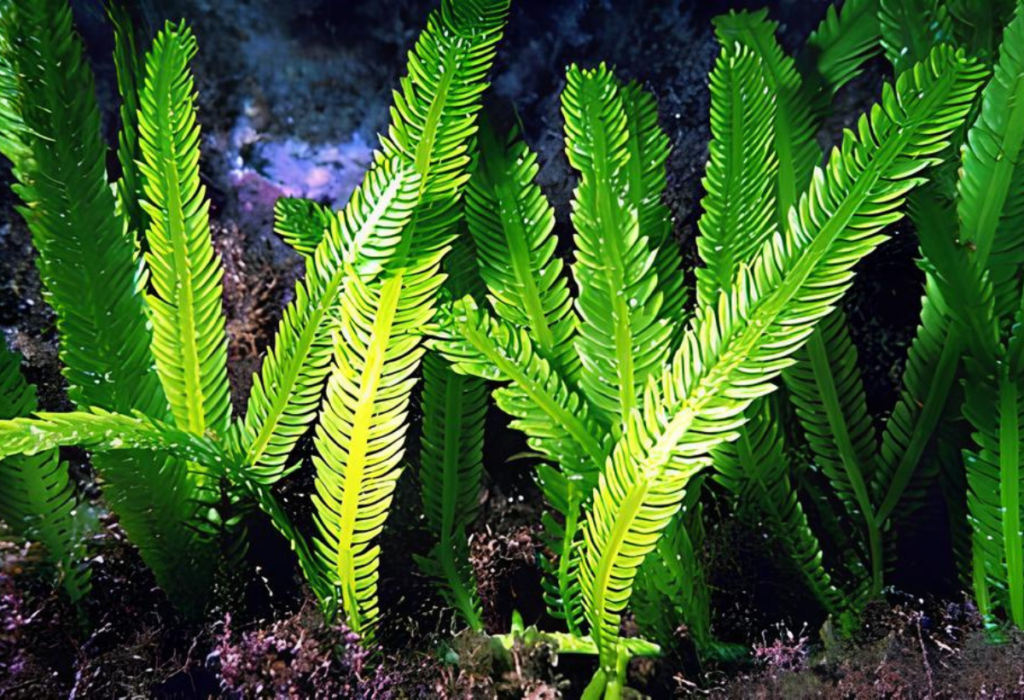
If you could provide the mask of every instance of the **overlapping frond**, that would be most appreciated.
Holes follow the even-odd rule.
[[[274,344],[253,384],[244,425],[245,441],[252,478],[269,483],[277,480],[284,474],[287,459],[299,438],[307,431],[316,417],[323,388],[331,363],[332,334],[338,323],[340,297],[347,274],[352,272],[368,279],[378,274],[397,246],[416,205],[421,178],[397,161],[378,165],[368,173],[362,184],[353,194],[343,213],[335,217],[313,256],[307,260],[305,278],[296,284],[296,297],[285,310]]]
[[[145,255],[153,291],[147,297],[153,329],[153,356],[177,426],[194,434],[225,433],[231,417],[227,373],[227,340],[222,302],[222,269],[210,241],[209,202],[199,176],[199,127],[196,122],[194,85],[188,65],[197,50],[196,40],[187,26],[166,24],[146,58],[146,76],[140,94],[139,134],[143,196],[141,203],[150,221],[145,233],[147,248]]]
[[[449,327],[448,338],[433,343],[453,365],[456,371],[508,384],[493,392],[498,406],[515,419],[512,425],[527,435],[530,447],[559,466],[564,475],[595,484],[597,471],[609,452],[603,432],[591,415],[588,403],[551,365],[536,349],[529,331],[517,328],[479,308],[471,296],[454,303],[450,318],[442,324]]]
[[[705,306],[712,305],[723,290],[729,290],[739,265],[748,262],[775,231],[777,221],[774,194],[779,165],[774,150],[776,95],[768,86],[762,58],[747,48],[737,45],[722,50],[711,74],[711,135],[708,163],[703,183],[706,193],[701,203],[704,212],[699,221],[698,251],[705,266],[696,270],[698,301]]]
[[[898,210],[907,192],[920,182],[917,173],[936,159],[951,132],[961,124],[982,76],[977,64],[942,48],[892,87],[886,85],[881,102],[859,121],[857,132],[848,131],[841,147],[834,150],[825,171],[816,170],[810,189],[791,216],[788,231],[769,242],[729,295],[722,295],[717,307],[699,312],[682,346],[661,381],[647,386],[642,409],[634,412],[602,475],[585,528],[586,544],[580,571],[587,614],[606,674],[614,672],[618,626],[638,568],[678,508],[685,483],[706,463],[709,449],[732,438],[750,401],[771,391],[775,379],[823,316],[827,315],[850,284],[852,265],[886,239],[880,230],[900,217]]]
[[[150,341],[143,299],[135,286],[140,267],[131,238],[127,234],[105,174],[106,147],[102,140],[92,74],[84,60],[81,41],[73,29],[70,6],[61,0],[31,1],[7,2],[3,16],[1,60],[13,83],[6,88],[5,121],[15,127],[0,134],[0,149],[13,162],[17,193],[24,203],[20,211],[29,225],[38,254],[37,266],[57,317],[61,356],[71,399],[77,403],[124,411],[137,409],[159,418],[168,410],[148,353]]]
[[[698,297],[703,305],[711,308],[723,290],[728,293],[741,265],[747,265],[776,230],[780,217],[775,196],[780,166],[775,158],[774,141],[779,118],[775,93],[769,88],[762,56],[741,44],[723,48],[711,77],[712,106],[711,111],[712,139],[705,183],[704,212],[699,222],[698,252],[707,267],[698,270]],[[781,432],[768,428],[773,421],[773,404],[755,400],[748,411],[749,424],[739,429],[737,442],[719,446],[713,456],[718,477],[733,493],[750,495],[792,554],[794,565],[803,573],[812,591],[828,610],[837,610],[841,598],[821,565],[821,552],[786,473],[787,464]]]
[[[376,163],[392,157],[420,176],[414,213],[387,259],[381,279],[368,281],[349,275],[343,291],[342,320],[334,348],[336,370],[332,373],[316,442],[317,492],[314,497],[318,530],[317,549],[350,626],[370,641],[378,616],[376,582],[380,548],[373,542],[386,519],[404,448],[409,398],[424,348],[421,343],[424,330],[434,317],[437,292],[444,278],[439,269],[460,216],[459,199],[468,176],[469,152],[482,92],[507,15],[508,0],[447,0],[433,13],[409,57],[409,72],[394,95],[391,124]]]
[[[670,648],[679,640],[679,631],[683,628],[701,654],[707,653],[712,647],[710,590],[705,575],[703,557],[704,537],[703,510],[699,499],[703,492],[699,476],[687,486],[684,501],[652,552],[644,561],[639,570],[636,588],[631,607],[641,631],[645,637],[652,638],[665,648]]]
[[[329,207],[307,199],[295,197],[282,197],[275,202],[274,213],[274,231],[297,252],[307,258],[313,256],[318,245],[332,225],[336,215]]]
[[[628,124],[620,88],[612,73],[603,64],[593,71],[570,66],[562,99],[568,161],[581,175],[573,202],[576,254],[572,269],[579,291],[575,304],[580,317],[580,330],[574,345],[582,363],[580,384],[590,402],[598,409],[601,420],[617,434],[625,418],[637,404],[644,382],[659,370],[667,356],[672,328],[660,315],[663,298],[657,288],[654,250],[640,228],[640,212],[628,196],[623,174],[630,161]]]
[[[994,377],[987,363],[969,362],[964,413],[972,425],[976,450],[965,451],[968,489],[968,511],[973,534],[972,541],[975,567],[974,586],[980,612],[988,618],[998,608],[1006,609],[1009,619],[1018,627],[1024,627],[1024,537],[1021,532],[1023,513],[1021,496],[1024,480],[1022,457],[1024,453],[1024,373],[1019,363],[1005,356]]]
[[[988,64],[995,62],[1002,32],[1013,16],[1018,3],[1014,0],[948,0],[946,6],[953,25],[953,35],[957,45]]]
[[[116,185],[118,200],[129,230],[137,241],[148,227],[148,218],[141,204],[142,196],[142,178],[138,164],[142,157],[140,148],[138,124],[139,116],[139,92],[145,76],[143,55],[138,45],[131,14],[127,6],[116,0],[106,5],[107,14],[114,31],[114,63],[121,102],[119,110],[120,121],[117,154],[121,169],[121,176]]]
[[[480,604],[469,556],[468,530],[477,516],[483,470],[484,429],[490,391],[486,381],[478,377],[456,373],[437,351],[429,351],[423,361],[423,385],[421,394],[422,432],[420,446],[420,469],[421,493],[427,527],[435,543],[427,557],[414,557],[420,567],[437,582],[444,597],[472,629],[480,632],[483,628]],[[463,233],[455,241],[445,261],[447,276],[444,291],[445,296],[460,297],[466,293],[482,299],[484,293],[484,284],[477,269],[475,248],[468,234]]]
[[[72,602],[76,602],[86,595],[90,588],[90,570],[83,560],[85,555],[83,524],[84,518],[76,517],[80,506],[66,463],[61,461],[57,449],[47,449],[32,455],[12,454],[0,460],[0,518],[19,536],[40,542],[46,550],[47,558],[55,569],[57,582],[62,585]],[[0,340],[0,420],[29,416],[37,407],[35,388],[21,376],[19,356],[12,352]]]
[[[776,99],[774,149],[778,163],[778,174],[775,196],[780,228],[786,225],[790,209],[807,186],[814,166],[821,161],[821,152],[815,140],[815,125],[809,102],[803,93],[802,82],[793,60],[783,52],[775,36],[777,23],[768,19],[766,11],[732,13],[715,18],[715,30],[720,44],[727,50],[738,44],[746,47],[762,58],[765,78]]]
[[[365,639],[371,639],[379,615],[376,585],[380,548],[374,541],[382,529],[389,510],[395,484],[402,471],[408,408],[416,371],[425,348],[420,342],[422,330],[434,314],[431,300],[444,278],[437,273],[443,250],[417,268],[403,268],[405,287],[388,283],[367,284],[357,275],[349,274],[344,285],[342,321],[336,335],[334,350],[335,368],[331,374],[315,440],[317,549],[322,565],[337,588],[347,624]],[[415,295],[402,292],[416,289]]]
[[[174,455],[187,460],[224,469],[231,468],[237,461],[225,447],[210,437],[193,435],[174,426],[148,417],[140,413],[132,415],[115,414],[95,408],[87,411],[63,412],[37,412],[30,418],[15,418],[0,421],[0,457],[21,454],[35,454],[48,449],[64,446],[79,446],[95,452],[148,451]]]
[[[438,582],[445,597],[473,630],[483,630],[475,580],[469,560],[467,532],[478,512],[483,460],[484,424],[489,391],[485,381],[477,377],[457,374],[437,352],[429,352],[423,362],[423,435],[420,454],[423,503],[428,527],[436,541],[428,557],[417,557],[418,564]]]
[[[794,404],[814,459],[827,476],[849,513],[871,518],[874,512],[869,486],[874,474],[876,442],[874,427],[868,411],[858,368],[857,353],[847,331],[845,314],[837,308],[821,321],[816,332],[793,357],[799,362],[783,374],[790,397]]]
[[[497,406],[513,418],[511,426],[527,435],[528,445],[548,462],[537,467],[537,481],[547,501],[559,514],[558,518],[550,514],[544,515],[545,541],[556,557],[541,559],[549,578],[544,581],[546,602],[552,615],[565,621],[571,631],[580,631],[583,620],[579,585],[575,572],[579,557],[579,529],[581,509],[596,485],[598,469],[608,453],[607,434],[590,414],[590,405],[534,346],[529,330],[517,327],[480,309],[470,296],[455,304],[444,324],[448,338],[434,343],[457,371],[505,383],[493,393]]]
[[[570,380],[578,376],[579,364],[572,342],[577,326],[577,320],[562,261],[555,253],[557,242],[553,209],[535,182],[538,169],[536,154],[512,130],[504,140],[485,119],[479,133],[479,162],[466,191],[466,219],[476,247],[481,276],[486,284],[492,307],[501,318],[530,332],[538,351]]]
[[[791,459],[786,450],[778,420],[777,403],[765,398],[754,402],[746,413],[747,423],[738,429],[738,437],[734,443],[722,446],[714,452],[715,479],[739,497],[741,504],[754,509],[768,523],[810,591],[825,610],[831,613],[839,613],[848,603],[824,566],[822,545],[812,529],[806,513],[798,497],[798,490],[791,476]]]
[[[56,313],[62,363],[70,398],[81,408],[97,408],[124,413],[139,411],[155,419],[169,418],[169,407],[150,355],[151,335],[139,282],[144,276],[134,236],[128,232],[105,171],[107,150],[102,138],[92,74],[83,58],[82,42],[73,29],[71,9],[63,0],[16,0],[4,4],[0,37],[0,60],[4,97],[0,102],[4,114],[0,148],[14,164],[15,190],[25,204],[20,210],[28,224],[38,256],[37,263],[49,303]],[[166,460],[134,451],[113,455],[99,455],[92,461],[103,479],[106,498],[159,582],[182,607],[199,607],[208,588],[204,580],[202,550],[191,522],[195,516],[198,479],[190,471],[165,464]]]

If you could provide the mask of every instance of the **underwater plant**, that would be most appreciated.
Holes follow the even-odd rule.
[[[945,495],[957,564],[989,626],[1024,625],[1024,471],[1024,321],[1021,152],[1024,137],[1024,9],[1007,1],[849,0],[827,15],[795,58],[784,53],[767,11],[731,12],[713,22],[720,49],[709,79],[711,133],[691,287],[665,197],[670,146],[653,93],[607,67],[569,66],[560,98],[566,157],[577,179],[571,202],[572,261],[560,257],[554,209],[539,185],[540,164],[523,130],[481,110],[510,0],[442,0],[410,52],[378,153],[342,212],[302,198],[277,201],[274,230],[300,255],[303,269],[241,414],[232,416],[221,267],[211,236],[191,65],[198,45],[187,25],[167,23],[144,54],[126,11],[110,6],[120,103],[116,178],[109,174],[93,80],[66,0],[0,0],[0,151],[10,160],[48,302],[54,311],[72,412],[41,412],[16,354],[0,346],[0,516],[16,536],[42,544],[55,577],[74,603],[89,593],[86,538],[91,518],[58,449],[76,445],[88,449],[106,500],[163,590],[188,615],[199,616],[247,553],[249,515],[264,517],[284,536],[324,613],[373,647],[380,624],[380,542],[402,473],[415,465],[429,549],[414,558],[464,624],[477,633],[486,627],[468,544],[485,472],[485,422],[491,398],[522,434],[545,505],[539,554],[544,604],[558,631],[525,628],[517,613],[495,648],[541,640],[561,653],[595,654],[599,663],[584,698],[623,696],[628,662],[677,645],[682,626],[704,659],[736,652],[716,637],[705,557],[705,512],[711,495],[746,523],[764,523],[801,583],[842,632],[854,630],[867,603],[880,597],[931,488]],[[842,304],[858,263],[890,239],[905,214],[919,241],[925,293],[897,404],[884,418],[870,414],[856,348]],[[892,63],[895,79],[827,154],[817,140],[836,93],[880,53]],[[313,477],[308,529],[279,494],[300,470]],[[641,636],[624,629],[631,615]]]
[[[662,253],[657,229],[643,234],[644,208],[658,204],[646,196],[645,166],[660,157],[633,150],[644,138],[630,140],[629,92],[604,66],[589,71],[570,66],[562,99],[568,158],[581,175],[572,207],[577,257],[572,269],[579,292],[571,313],[556,291],[567,287],[547,265],[551,247],[545,216],[520,205],[537,199],[517,194],[533,186],[522,156],[505,157],[506,169],[495,185],[507,198],[484,210],[499,213],[502,236],[490,236],[488,254],[503,257],[505,270],[541,270],[533,279],[534,303],[505,304],[501,297],[522,287],[497,284],[485,274],[494,299],[493,313],[467,297],[454,304],[448,317],[449,336],[436,343],[459,371],[502,382],[495,401],[528,436],[531,447],[554,463],[538,476],[546,495],[568,523],[558,554],[574,583],[558,582],[565,620],[586,623],[600,657],[600,666],[584,697],[620,697],[630,650],[618,636],[637,573],[680,507],[689,482],[708,465],[717,445],[737,440],[745,409],[774,390],[773,383],[850,286],[852,266],[888,238],[881,229],[901,217],[899,208],[909,191],[925,181],[917,174],[940,161],[950,135],[962,124],[985,72],[979,64],[942,46],[882,94],[881,106],[862,117],[791,209],[785,228],[777,229],[771,217],[754,218],[770,229],[763,242],[728,278],[728,286],[709,294],[685,325],[671,316],[683,310],[662,303],[668,294],[659,287]],[[555,309],[554,321],[565,319],[571,341],[546,350],[539,339],[554,335],[551,317],[521,314],[526,309]],[[751,193],[740,201],[773,198],[771,182],[741,182]],[[510,240],[530,241],[515,254]]]
[[[306,270],[253,387],[244,419],[230,419],[219,265],[211,247],[207,203],[198,173],[199,137],[189,65],[196,41],[184,25],[165,27],[144,60],[145,75],[128,81],[130,38],[118,41],[122,85],[139,84],[137,116],[118,141],[137,177],[112,190],[107,186],[94,95],[66,2],[12,2],[4,6],[4,152],[13,162],[50,299],[58,313],[64,371],[81,411],[4,422],[1,452],[6,456],[77,444],[91,449],[109,500],[163,587],[183,606],[201,605],[209,587],[200,573],[219,558],[202,554],[217,538],[195,524],[238,525],[238,513],[218,513],[220,491],[229,491],[232,504],[257,503],[291,542],[309,582],[327,611],[342,610],[348,625],[369,642],[376,619],[377,534],[382,527],[401,464],[408,402],[420,356],[423,326],[433,317],[433,298],[444,277],[439,267],[455,231],[475,114],[508,7],[502,0],[446,2],[433,14],[410,57],[410,70],[395,98],[394,122],[371,169],[343,212],[321,217],[322,231],[307,259]],[[313,545],[292,524],[268,488],[300,465],[288,462],[298,440],[316,422],[317,536]],[[124,199],[138,193],[143,232],[126,228],[126,205],[115,201],[114,192]],[[51,99],[78,110],[65,116],[36,106]],[[109,241],[75,242],[93,229],[109,234]],[[49,12],[61,20],[58,32],[41,29]],[[161,467],[144,469],[130,460],[151,460],[154,453]]]

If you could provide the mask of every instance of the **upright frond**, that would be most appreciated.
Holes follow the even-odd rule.
[[[366,640],[372,640],[379,613],[376,586],[380,549],[375,542],[387,516],[396,482],[402,471],[410,396],[424,347],[420,342],[422,328],[432,320],[433,308],[429,301],[444,279],[437,272],[443,250],[417,268],[406,268],[403,273],[409,289],[417,289],[417,295],[403,294],[403,286],[387,284],[366,284],[357,274],[349,274],[344,285],[342,321],[335,338],[333,370],[328,383],[327,395],[316,431],[316,491],[314,499],[318,536],[315,544],[324,569],[334,584],[348,625]]]
[[[779,164],[774,151],[775,93],[768,87],[762,58],[742,45],[722,50],[711,74],[711,130],[710,155],[703,183],[706,193],[701,203],[704,212],[698,223],[700,233],[696,246],[705,267],[696,269],[699,304],[712,305],[723,290],[728,291],[740,265],[748,263],[777,228],[774,193]]]
[[[196,122],[194,85],[188,66],[198,47],[188,27],[168,24],[157,36],[146,58],[146,78],[140,94],[139,130],[144,198],[141,203],[150,221],[145,233],[148,249],[145,255],[153,291],[147,298],[154,331],[153,353],[164,390],[178,426],[200,436],[208,430],[223,435],[231,419],[227,372],[227,339],[222,302],[222,269],[212,247],[209,219],[209,203],[199,175],[199,127]]]
[[[38,256],[37,265],[51,306],[56,313],[61,358],[71,400],[79,406],[126,413],[140,411],[158,420],[169,416],[169,408],[150,353],[152,336],[139,283],[144,274],[135,241],[119,212],[105,170],[107,150],[102,139],[92,73],[84,61],[82,43],[72,26],[71,7],[62,0],[13,0],[5,4],[0,25],[0,80],[2,84],[0,150],[12,161],[17,193],[25,205],[19,209],[29,226]],[[182,607],[199,607],[208,588],[204,580],[204,558],[192,522],[196,511],[197,476],[147,455],[129,452],[97,456],[93,461],[104,482],[105,497],[159,582]]]
[[[145,76],[143,53],[138,45],[132,16],[129,8],[118,0],[111,0],[107,5],[107,13],[114,30],[114,63],[121,102],[119,111],[120,119],[117,154],[121,169],[121,177],[117,183],[118,200],[129,230],[137,241],[148,228],[148,218],[142,206],[142,176],[139,170],[139,162],[142,158],[139,140],[139,95]]]
[[[562,260],[556,255],[557,239],[554,233],[554,212],[535,180],[538,170],[537,157],[513,131],[505,138],[500,137],[488,120],[483,120],[479,135],[480,159],[466,192],[466,220],[475,244],[480,273],[486,285],[492,307],[501,318],[530,332],[538,351],[570,379],[578,375],[578,360],[572,342],[578,324]]]
[[[972,542],[976,570],[974,582],[975,594],[982,614],[989,618],[997,607],[1006,610],[1011,621],[1019,628],[1024,627],[1024,537],[1022,533],[1024,473],[1022,458],[1024,454],[1024,372],[1017,362],[1003,362],[993,378],[987,364],[969,361],[964,412],[974,429],[975,450],[965,452],[968,489],[968,511],[973,533]]]
[[[8,2],[4,9],[0,61],[11,80],[2,106],[11,129],[0,134],[0,148],[13,164],[17,194],[25,205],[19,209],[29,225],[38,254],[37,265],[51,305],[56,312],[63,372],[69,384],[69,396],[78,404],[124,411],[137,409],[158,417],[168,410],[149,355],[150,336],[142,296],[135,286],[141,267],[117,207],[105,173],[106,147],[102,140],[92,74],[84,60],[82,43],[73,28],[70,6],[61,0]]]
[[[380,280],[364,280],[349,273],[343,291],[342,318],[334,349],[335,369],[328,384],[327,397],[316,440],[318,551],[334,585],[348,624],[370,641],[378,618],[376,580],[380,548],[373,542],[386,519],[404,448],[408,404],[422,353],[424,329],[434,316],[437,293],[444,277],[439,270],[461,215],[460,196],[468,177],[469,153],[480,101],[508,9],[508,0],[444,0],[409,55],[409,72],[394,95],[391,123],[377,164],[391,157],[420,176],[414,213],[385,262]]]
[[[484,433],[489,393],[487,382],[478,377],[456,373],[437,351],[429,351],[424,358],[421,403],[423,425],[420,446],[420,474],[422,500],[428,528],[435,542],[428,557],[416,557],[417,562],[425,572],[436,580],[443,595],[473,630],[482,631],[483,625],[480,604],[469,556],[468,530],[477,516],[483,471]],[[448,274],[443,293],[457,297],[467,294],[482,298],[484,286],[476,266],[474,245],[468,235],[462,234],[454,242],[453,251],[446,257],[445,268]]]
[[[1014,19],[1006,28],[992,78],[982,93],[981,113],[968,131],[958,188],[959,196],[957,212],[961,222],[960,242],[972,244],[977,267],[988,270],[995,292],[997,317],[1009,322],[1018,308],[1022,282],[1020,271],[1024,263],[1024,166],[1020,163],[1024,155],[1024,11],[1019,5]]]
[[[780,228],[786,225],[790,210],[808,184],[814,166],[821,161],[821,152],[815,140],[816,127],[808,100],[803,92],[802,81],[792,58],[784,53],[775,36],[778,24],[768,19],[766,9],[754,12],[729,13],[715,18],[716,36],[724,49],[730,50],[738,44],[747,48],[762,58],[765,78],[771,91],[776,97],[774,150],[778,161],[778,173],[775,196]]]
[[[881,51],[881,32],[878,14],[879,0],[844,0],[840,8],[833,4],[828,6],[825,17],[808,39],[800,58],[805,83],[817,83],[829,94],[833,94],[862,72],[864,64]]]
[[[628,135],[626,146],[630,156],[625,172],[627,197],[637,209],[640,235],[648,239],[648,244],[655,252],[654,269],[658,279],[658,290],[662,296],[662,316],[672,323],[677,336],[681,336],[687,314],[688,290],[682,266],[681,249],[672,236],[672,223],[668,208],[663,200],[667,179],[666,163],[670,152],[670,140],[658,122],[658,109],[655,97],[634,80],[623,87],[621,91]]]
[[[579,289],[576,305],[581,321],[575,347],[582,362],[581,388],[616,434],[637,403],[644,382],[661,367],[669,351],[670,326],[660,315],[663,298],[658,292],[654,250],[640,229],[639,210],[627,197],[623,174],[630,160],[628,125],[621,90],[611,72],[603,65],[590,71],[570,66],[562,99],[568,160],[581,176],[573,202],[576,251],[573,273]]]

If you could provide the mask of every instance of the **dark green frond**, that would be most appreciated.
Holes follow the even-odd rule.
[[[1024,452],[1024,372],[1017,363],[1004,362],[993,378],[987,365],[968,361],[968,379],[964,412],[973,427],[976,450],[964,452],[968,487],[968,510],[973,532],[974,560],[977,568],[974,584],[980,611],[988,619],[997,607],[1006,610],[1011,621],[1018,627],[1024,627],[1024,538],[1021,531],[1023,512],[1021,497],[1024,480],[1021,457]]]
[[[420,473],[424,511],[429,529],[434,536],[435,544],[429,557],[417,557],[417,561],[426,572],[438,581],[446,598],[472,629],[479,631],[483,628],[475,581],[469,559],[468,530],[478,512],[483,462],[484,426],[489,391],[485,381],[477,377],[456,374],[437,352],[429,352],[423,361],[423,432],[420,457]]]
[[[828,94],[834,94],[862,72],[863,65],[881,51],[881,32],[878,14],[880,0],[844,0],[842,6],[829,5],[825,17],[808,39],[800,58],[801,66],[805,83],[813,85],[817,83]]]
[[[141,204],[142,196],[142,178],[138,164],[142,157],[139,140],[138,120],[139,116],[139,93],[145,78],[143,53],[138,45],[132,16],[127,6],[119,0],[111,0],[107,5],[107,14],[114,30],[114,63],[121,102],[119,111],[121,128],[118,134],[117,156],[121,167],[121,177],[117,183],[118,200],[129,230],[136,239],[140,238],[148,227],[148,218]]]
[[[425,572],[436,580],[442,593],[471,629],[483,631],[480,603],[469,557],[468,531],[477,516],[484,465],[484,430],[490,389],[484,379],[456,373],[437,351],[429,351],[424,358],[421,409],[423,424],[420,446],[420,467],[421,495],[428,529],[436,543],[427,557],[416,557],[417,562]],[[459,297],[467,293],[482,299],[485,287],[477,270],[475,249],[467,233],[462,231],[444,262],[449,277],[445,282],[444,294]]]
[[[795,407],[815,461],[828,477],[850,514],[857,514],[860,519],[873,517],[874,510],[869,485],[875,470],[876,439],[872,419],[868,413],[859,371],[857,353],[847,331],[845,315],[837,308],[819,323],[818,329],[795,356],[799,362],[783,374],[790,397]]]
[[[90,571],[85,562],[85,518],[78,513],[85,506],[79,503],[66,463],[61,461],[57,449],[47,449],[32,455],[12,454],[0,460],[0,517],[16,535],[39,542],[45,547],[48,559],[55,569],[57,582],[62,585],[72,602],[77,602],[90,591]],[[26,382],[20,371],[20,358],[0,340],[0,421],[29,416],[37,409],[35,388]]]
[[[949,42],[952,38],[952,27],[945,2],[941,0],[879,0],[879,17],[882,43],[887,57],[898,75],[926,58],[934,47],[941,43]]]
[[[979,268],[988,270],[995,293],[995,316],[1008,322],[1016,311],[1022,284],[1021,269],[1024,264],[1024,167],[1020,164],[1024,153],[1024,9],[1018,8],[1014,19],[1006,29],[993,75],[982,94],[981,113],[968,132],[958,188],[959,196],[957,212],[961,222],[960,238],[962,243],[971,245]]]

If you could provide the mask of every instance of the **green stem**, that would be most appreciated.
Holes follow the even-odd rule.
[[[1000,428],[999,432],[1000,454],[1000,495],[1003,525],[1003,539],[1007,571],[1011,619],[1018,628],[1024,628],[1024,553],[1020,529],[1021,522],[1020,501],[1020,434],[1017,385],[1011,380],[1007,381],[1005,375],[1000,392]]]

